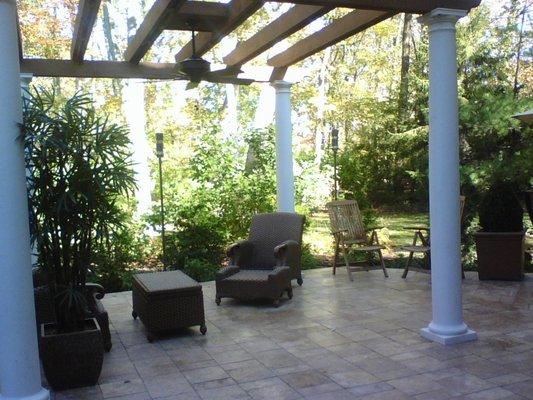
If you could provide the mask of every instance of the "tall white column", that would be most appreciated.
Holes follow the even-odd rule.
[[[429,77],[430,83],[429,96],[429,123],[430,127],[429,150],[429,178],[430,200],[432,287],[432,298],[433,320],[421,333],[423,337],[444,344],[452,344],[476,339],[476,333],[469,329],[463,320],[462,309],[462,288],[460,243],[459,168],[458,104],[457,75],[456,21],[466,15],[466,11],[439,8],[422,17],[420,21],[429,27]]]
[[[0,0],[0,168],[0,269],[0,400],[44,400],[49,398],[48,392],[42,388],[39,364],[30,260],[30,249],[25,171],[23,147],[19,139],[20,132],[17,124],[21,122],[21,97],[18,43],[16,21],[16,0]]]
[[[284,81],[274,81],[272,84],[276,91],[275,119],[276,121],[276,160],[277,182],[277,197],[278,211],[283,212],[295,212],[293,161],[292,143],[291,100],[290,95],[291,83]]]

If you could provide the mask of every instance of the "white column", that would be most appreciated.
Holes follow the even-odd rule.
[[[48,392],[41,387],[41,380],[38,353],[30,258],[30,251],[27,200],[23,147],[19,139],[20,132],[17,124],[21,122],[21,96],[19,58],[16,19],[16,0],[0,0],[0,170],[0,181],[2,185],[0,192],[0,356],[0,400],[44,400],[49,398]]]
[[[432,287],[432,298],[433,320],[421,333],[423,337],[444,344],[452,344],[476,339],[476,333],[469,329],[463,320],[462,309],[462,290],[460,241],[459,178],[458,94],[457,87],[456,21],[466,15],[466,11],[439,8],[422,17],[420,21],[429,27],[429,78],[430,82],[429,97],[429,123],[430,127],[429,150],[429,178],[430,200]]]
[[[294,212],[294,184],[292,143],[291,100],[290,95],[291,83],[284,81],[274,81],[272,84],[276,91],[275,119],[276,121],[276,160],[277,182],[277,197],[278,211],[283,212]]]

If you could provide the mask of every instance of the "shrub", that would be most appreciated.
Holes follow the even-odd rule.
[[[482,231],[487,232],[518,232],[524,230],[523,219],[523,210],[519,201],[514,191],[514,185],[510,182],[500,181],[491,185],[489,189],[485,194],[482,199],[479,206],[479,221]]]
[[[192,278],[199,282],[211,281],[215,279],[216,273],[221,266],[213,264],[206,260],[202,259],[187,259],[184,265],[183,272]]]

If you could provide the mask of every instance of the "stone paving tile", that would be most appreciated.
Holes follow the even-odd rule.
[[[141,360],[140,360],[133,363],[140,377],[144,380],[146,380],[152,377],[160,375],[167,375],[173,373],[179,373],[178,369],[173,362],[168,356],[154,358]]]
[[[302,398],[302,396],[288,385],[283,382],[276,384],[248,390],[248,394],[255,400],[294,400]]]
[[[504,388],[507,390],[511,391],[511,392],[524,397],[527,399],[533,399],[533,379],[528,380],[520,382],[505,386]]]
[[[495,387],[496,385],[486,380],[484,380],[473,375],[467,374],[453,376],[446,378],[441,379],[436,382],[440,383],[442,386],[446,387],[449,392],[454,395],[464,395]]]
[[[148,343],[142,322],[131,319],[131,292],[109,294],[103,299],[111,320],[113,348],[105,357],[99,386],[58,393],[54,399],[176,400],[245,399],[379,400],[533,399],[533,341],[533,310],[531,303],[533,280],[530,276],[523,282],[480,282],[475,274],[469,273],[463,282],[465,319],[479,334],[479,341],[446,347],[426,341],[418,333],[431,319],[430,275],[413,273],[405,280],[401,279],[401,271],[391,270],[389,279],[384,279],[379,271],[358,273],[356,281],[350,282],[343,273],[332,277],[330,269],[305,271],[304,286],[294,288],[294,298],[276,309],[265,303],[226,301],[218,308],[214,303],[214,283],[203,283],[208,334],[202,337],[195,328],[161,336],[155,343]]]
[[[242,388],[237,385],[232,385],[221,388],[211,389],[204,389],[198,390],[199,396],[204,400],[239,400],[252,399]]]
[[[140,379],[133,379],[131,380],[127,380],[110,382],[108,383],[100,384],[100,389],[102,393],[103,398],[106,399],[114,397],[129,395],[145,392],[146,388],[143,381]]]
[[[416,395],[427,392],[444,390],[446,388],[438,383],[438,382],[426,377],[419,375],[407,377],[388,381],[387,383],[392,386],[404,393],[410,395]]]
[[[175,373],[173,374],[156,376],[146,380],[145,383],[148,391],[153,398],[169,396],[180,395],[187,393],[194,393],[194,389],[181,373]]]
[[[357,386],[369,384],[378,382],[381,380],[362,369],[354,368],[344,372],[340,372],[329,374],[329,377],[336,383],[345,388],[349,388]]]
[[[221,365],[233,379],[238,382],[241,383],[260,380],[276,376],[275,373],[271,370],[267,368],[257,360],[250,360],[241,362]]]
[[[227,373],[221,367],[217,366],[209,367],[185,371],[183,373],[186,379],[190,382],[194,384],[216,380],[227,378],[229,377]]]

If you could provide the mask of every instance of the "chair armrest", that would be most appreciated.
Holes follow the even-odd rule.
[[[268,274],[268,278],[269,282],[279,284],[277,285],[281,286],[285,285],[287,281],[290,282],[291,270],[289,266],[277,266]]]
[[[229,265],[231,266],[224,267],[217,271],[216,276],[216,281],[220,281],[226,278],[235,274],[240,271],[239,267],[238,267],[234,265]]]
[[[254,245],[252,241],[247,240],[243,240],[229,246],[227,250],[227,255],[230,260],[230,265],[242,267],[247,266],[251,264],[253,259],[253,253]]]
[[[371,226],[373,227],[368,227],[368,231],[372,231],[384,229],[386,227],[382,226]]]
[[[276,266],[288,266],[293,267],[294,263],[298,263],[299,256],[301,251],[301,247],[299,243],[293,240],[288,240],[275,247],[274,251],[274,255],[277,261]]]
[[[104,287],[98,284],[94,283],[86,283],[85,285],[87,293],[88,294],[98,300],[99,300],[103,299],[105,295],[105,291]]]

